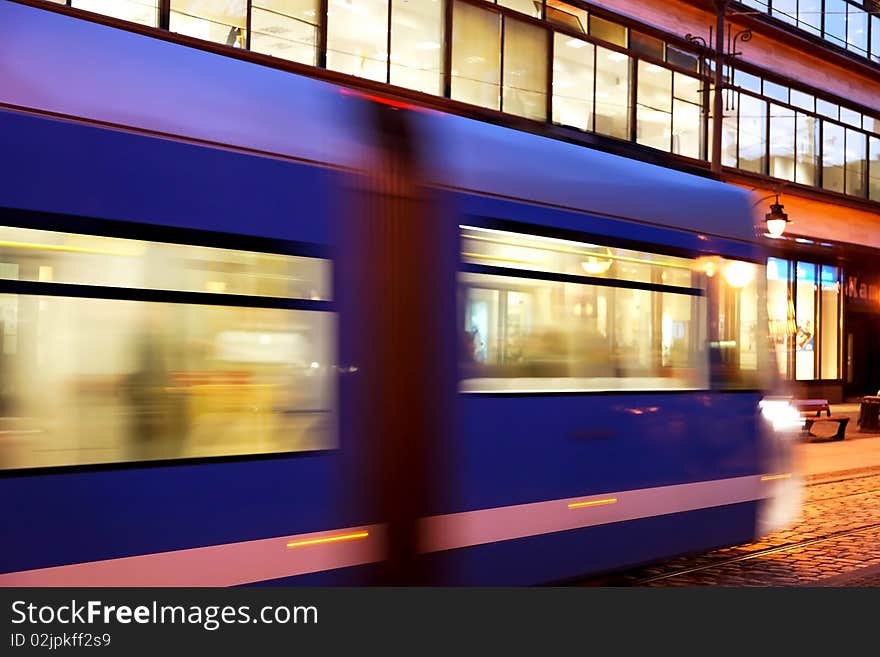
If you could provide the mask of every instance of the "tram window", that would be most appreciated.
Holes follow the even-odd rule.
[[[717,258],[706,258],[697,260],[697,269],[704,274],[707,292],[709,321],[708,330],[712,387],[720,389],[762,389],[768,386],[774,358],[771,344],[767,331],[766,303],[760,302],[766,295],[766,275],[764,266],[747,262]]]
[[[462,257],[465,262],[519,269],[647,283],[653,283],[688,288],[692,286],[692,261],[685,258],[559,239],[542,237],[504,231],[471,227],[462,227]]]
[[[317,258],[239,251],[218,248],[94,236],[0,226],[0,262],[18,265],[15,278],[22,280],[149,289],[327,300],[330,296],[330,267],[328,262]],[[8,277],[0,269],[0,278]]]
[[[333,407],[332,391],[333,315],[321,312],[4,294],[0,296],[0,416],[5,436],[0,454],[0,468],[22,468],[311,450],[335,447],[330,412]]]
[[[461,302],[463,310],[462,389],[466,391],[673,390],[701,389],[707,386],[703,297],[691,295],[480,274],[464,273],[461,278]]]

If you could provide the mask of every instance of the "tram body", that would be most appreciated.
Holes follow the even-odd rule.
[[[0,307],[2,320],[0,489],[4,501],[0,586],[135,585],[358,584],[368,582],[394,542],[386,512],[418,487],[422,494],[414,536],[436,583],[451,584],[529,584],[558,582],[749,541],[791,521],[798,509],[785,402],[767,403],[773,368],[766,338],[764,255],[755,237],[750,195],[720,183],[508,129],[373,99],[330,84],[8,2],[0,10],[9,37],[0,46],[0,132],[6,153],[0,199]],[[393,234],[370,235],[358,212],[365,188],[371,195],[416,195],[411,217],[431,216],[432,236],[407,256],[405,244],[393,252],[412,267],[396,277],[425,284],[426,294],[411,319],[424,329],[431,349],[411,345],[432,378],[419,380],[419,363],[395,363],[394,338],[382,334],[383,312],[397,312],[371,273],[390,275],[380,258]],[[426,428],[418,466],[407,461],[409,445],[379,445],[392,415],[377,390],[422,401],[438,422]],[[410,149],[418,152],[419,184],[403,190],[375,179],[373,164],[405,177],[407,168],[386,153],[375,122],[381,112],[392,127],[405,125]]]

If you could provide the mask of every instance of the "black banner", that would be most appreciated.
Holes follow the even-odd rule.
[[[637,648],[659,653],[660,649],[703,645],[703,654],[714,654],[724,646],[753,647],[761,655],[780,639],[787,652],[800,646],[813,647],[827,635],[839,650],[854,642],[873,639],[871,632],[877,589],[749,589],[685,588],[677,589],[577,587],[568,588],[270,588],[216,589],[1,589],[3,625],[0,655],[76,653],[103,655],[249,654],[343,654],[360,655],[444,653],[455,654],[552,654],[564,649],[585,655],[600,649],[617,653]]]

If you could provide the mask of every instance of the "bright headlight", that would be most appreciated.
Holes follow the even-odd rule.
[[[799,430],[803,427],[804,421],[800,414],[788,401],[782,400],[762,400],[759,404],[763,417],[770,423],[776,431],[785,432]]]

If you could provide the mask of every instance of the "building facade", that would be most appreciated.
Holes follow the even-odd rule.
[[[745,1],[625,0],[325,0],[17,0],[23,4],[290,71],[359,87],[365,90],[710,177],[754,190],[758,213],[768,212],[772,203],[782,204],[790,222],[781,238],[767,238],[768,311],[780,372],[797,396],[821,396],[835,402],[880,390],[880,197],[880,4],[874,0],[749,0]]]

